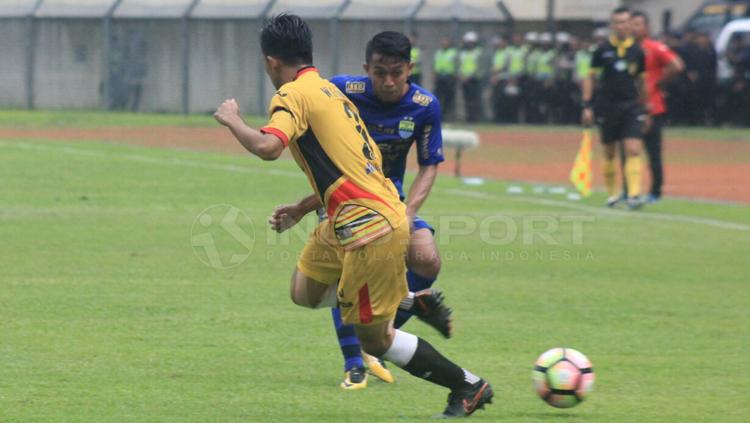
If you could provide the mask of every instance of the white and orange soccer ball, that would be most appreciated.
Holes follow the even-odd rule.
[[[536,361],[533,372],[533,380],[536,391],[541,398],[550,405],[559,408],[568,408],[573,407],[583,401],[592,389],[595,377],[590,360],[583,354],[575,349],[567,348],[553,348],[542,354]]]

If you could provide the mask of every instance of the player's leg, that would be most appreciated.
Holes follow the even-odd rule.
[[[458,366],[440,354],[427,342],[411,334],[393,328],[393,320],[400,301],[407,292],[404,261],[409,241],[409,225],[402,225],[388,236],[345,254],[339,292],[339,300],[342,306],[342,316],[345,322],[355,324],[355,331],[365,351],[390,361],[413,375],[451,389],[446,415],[468,415],[492,400],[492,390],[488,383]]]
[[[406,259],[407,269],[407,280],[410,292],[417,292],[431,287],[437,278],[441,268],[441,261],[433,233],[430,227],[418,226],[427,224],[418,217],[415,220],[415,229],[411,233],[409,246]]]
[[[310,308],[335,307],[337,303],[336,292],[336,287],[342,271],[341,257],[336,245],[336,239],[331,233],[328,221],[321,221],[311,234],[301,253],[291,280],[290,295],[293,302],[298,305]]]
[[[653,202],[658,201],[662,195],[663,177],[662,150],[662,115],[652,116],[652,124],[648,131],[644,135],[644,143],[647,151],[651,176],[651,186],[648,201]]]
[[[366,388],[367,384],[367,376],[361,349],[360,343],[355,333],[353,325],[348,325],[343,323],[340,309],[337,307],[331,309],[336,336],[344,359],[344,364],[345,378],[340,385],[343,389],[350,390],[357,390]]]
[[[623,120],[623,125],[621,134],[624,141],[625,157],[624,176],[627,182],[627,188],[628,206],[632,209],[637,209],[643,204],[640,197],[642,186],[641,180],[642,176],[642,149],[643,127],[646,116],[642,111],[638,104],[634,104],[624,111]]]
[[[338,342],[344,361],[345,380],[339,385],[344,389],[349,390],[358,390],[367,387],[367,372],[386,382],[391,383],[395,382],[395,378],[382,361],[375,357],[364,352],[356,335],[354,325],[344,323],[341,317],[341,309],[337,307],[332,309],[332,313],[333,323]]]
[[[617,151],[616,128],[610,117],[603,117],[599,119],[600,127],[600,136],[603,148],[603,154],[604,158],[603,165],[603,173],[605,185],[608,195],[607,206],[614,207],[618,202],[620,198],[617,181],[617,167],[616,163]]]
[[[357,335],[361,341],[365,351],[389,361],[412,375],[450,389],[447,406],[443,414],[447,416],[466,416],[472,414],[476,409],[483,408],[485,404],[491,403],[493,394],[491,386],[484,380],[467,370],[462,368],[442,355],[428,342],[410,333],[393,328],[392,321],[387,321],[366,325],[356,324],[355,328]]]
[[[306,274],[298,268],[293,273],[290,286],[290,296],[293,302],[297,305],[308,308],[336,307],[336,287],[335,283],[324,283],[306,275]]]
[[[433,235],[433,228],[418,216],[414,221],[407,256],[407,279],[409,291],[406,298],[401,300],[397,313],[395,327],[400,328],[411,316],[416,315],[422,320],[437,330],[448,339],[451,335],[452,326],[451,317],[451,310],[443,304],[441,292],[429,290],[434,282],[440,270],[441,262]],[[354,332],[354,326],[343,324],[340,319],[340,311],[333,309],[334,323],[340,348],[345,361],[345,372],[360,369],[364,365],[371,374],[388,383],[392,383],[396,380],[385,365],[375,357],[365,353],[360,354],[357,338],[352,336]]]
[[[642,164],[642,140],[639,138],[627,138],[624,140],[625,154],[625,158],[624,175],[627,182],[627,195],[628,206],[632,209],[638,209],[642,204],[640,197],[641,192]]]
[[[398,329],[411,317],[416,315],[422,320],[440,332],[444,337],[450,338],[452,329],[451,310],[443,304],[441,292],[435,291],[426,292],[434,283],[440,270],[441,263],[436,243],[433,236],[433,228],[418,216],[414,221],[407,254],[407,279],[409,291],[406,298],[400,302],[394,325]],[[369,372],[385,382],[391,383],[396,380],[391,373],[377,358],[367,354],[359,354],[359,343],[350,335],[354,333],[353,326],[340,323],[340,312],[334,309],[334,323],[341,351],[345,359],[345,372],[361,367],[363,359]]]
[[[394,322],[395,328],[400,328],[413,314],[437,330],[446,338],[451,337],[451,310],[442,303],[442,293],[430,289],[434,283],[440,271],[441,261],[433,233],[434,229],[421,218],[415,217],[412,223],[412,229],[406,261],[407,267],[407,281],[409,289],[409,297],[402,302]],[[409,301],[413,302],[409,307],[405,307]]]
[[[367,386],[367,375],[363,366],[359,343],[352,327],[341,322],[340,315],[336,310],[338,300],[336,291],[342,268],[341,255],[335,239],[332,235],[328,220],[323,220],[316,228],[308,240],[299,258],[296,269],[292,277],[291,294],[292,299],[295,304],[311,308],[328,307],[334,308],[334,324],[341,349],[345,359],[345,376],[341,386],[345,389],[361,389]]]

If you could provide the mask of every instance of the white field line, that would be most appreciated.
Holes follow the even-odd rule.
[[[499,196],[481,192],[462,189],[448,189],[440,191],[450,195],[482,199],[503,200],[514,200],[526,202],[532,204],[557,207],[586,212],[597,215],[648,220],[657,220],[695,224],[736,231],[750,231],[750,225],[728,222],[722,220],[692,216],[663,213],[653,213],[631,212],[577,204],[564,201],[523,196]],[[303,173],[276,169],[261,169],[244,166],[215,164],[174,158],[170,159],[164,159],[132,154],[107,154],[97,151],[68,147],[53,147],[31,143],[19,142],[8,142],[0,141],[0,147],[12,147],[29,150],[60,152],[66,154],[104,158],[123,158],[127,160],[164,166],[179,166],[224,171],[237,173],[260,174],[293,177],[303,177]]]
[[[13,147],[21,149],[30,150],[54,152],[61,152],[65,154],[112,159],[123,159],[136,162],[160,165],[165,166],[179,166],[233,172],[237,173],[260,174],[267,174],[275,176],[304,177],[301,171],[299,172],[288,171],[280,169],[260,169],[247,166],[229,165],[225,165],[173,158],[157,158],[134,154],[112,154],[96,151],[70,147],[66,146],[56,147],[31,143],[19,142],[8,142],[0,141],[0,147]]]
[[[604,207],[598,207],[572,203],[565,201],[524,196],[515,195],[511,196],[499,196],[481,192],[466,190],[448,189],[441,192],[453,195],[480,199],[505,200],[514,200],[526,202],[532,204],[557,207],[581,211],[596,215],[639,219],[648,220],[656,220],[686,223],[709,226],[728,230],[739,231],[750,231],[750,225],[728,222],[715,219],[684,215],[679,215],[664,213],[640,212],[635,212],[609,209]]]

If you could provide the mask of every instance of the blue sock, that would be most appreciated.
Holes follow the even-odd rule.
[[[407,280],[410,293],[411,292],[417,292],[424,289],[430,288],[434,283],[436,279],[428,278],[417,274],[409,269],[407,269]],[[412,314],[409,312],[398,309],[394,323],[394,327],[399,328],[408,321]]]
[[[332,308],[331,311],[339,345],[345,361],[344,365],[345,371],[364,366],[361,354],[361,349],[359,341],[355,334],[353,325],[348,325],[344,324],[341,318],[341,312],[339,308]]]

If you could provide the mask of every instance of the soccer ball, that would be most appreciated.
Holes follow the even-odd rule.
[[[569,408],[581,403],[593,387],[595,377],[590,360],[583,354],[576,350],[568,348],[553,348],[542,354],[536,361],[532,375],[535,388],[539,396],[550,405],[559,408]]]

